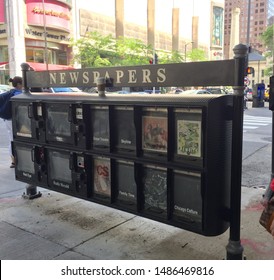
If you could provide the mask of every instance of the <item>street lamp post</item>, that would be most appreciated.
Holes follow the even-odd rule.
[[[186,43],[184,46],[185,59],[185,63],[187,59],[186,55],[187,53],[187,47],[189,44],[193,44],[193,42],[188,42],[190,43]]]

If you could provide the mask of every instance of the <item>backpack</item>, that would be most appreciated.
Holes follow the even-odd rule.
[[[12,88],[12,90],[5,92],[1,94],[0,95],[0,118],[2,118],[8,120],[12,118],[12,108],[10,100],[10,98],[14,96],[14,92],[15,92]]]

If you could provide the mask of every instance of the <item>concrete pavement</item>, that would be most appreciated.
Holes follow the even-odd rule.
[[[14,180],[14,169],[9,168],[10,162],[7,149],[7,142],[2,120],[0,120],[0,134],[2,146],[0,150],[0,260],[16,260],[27,259],[48,260],[61,259],[65,260],[96,259],[134,259],[143,260],[147,259],[192,260],[221,260],[225,258],[229,235],[229,230],[220,236],[212,237],[207,237],[143,218],[124,212],[71,197],[41,188],[42,197],[32,200],[21,198],[25,188],[25,184]],[[269,182],[269,173],[265,171],[269,166],[269,157],[271,153],[271,143],[266,145],[243,161],[243,176],[248,175],[249,169],[244,167],[260,162],[252,174],[253,178],[260,178],[257,183],[256,179],[252,188],[244,186],[249,184],[249,179],[243,179],[242,196],[241,241],[244,248],[244,255],[249,260],[274,260],[274,240],[260,225],[258,221],[262,210],[259,200],[264,190],[261,182]]]

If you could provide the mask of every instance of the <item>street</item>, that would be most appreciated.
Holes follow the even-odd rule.
[[[248,108],[250,109],[244,111],[243,139],[243,146],[242,179],[242,186],[249,187],[266,187],[269,183],[271,172],[271,153],[272,131],[272,112],[268,108],[268,102],[265,102],[265,107],[261,108],[252,108],[252,101],[248,101]],[[253,160],[255,153],[260,150],[265,150],[264,156],[261,158],[256,158],[256,160]]]

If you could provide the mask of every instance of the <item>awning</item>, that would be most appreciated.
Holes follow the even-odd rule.
[[[66,65],[49,64],[48,65],[44,63],[40,63],[28,62],[26,63],[30,66],[31,70],[35,71],[39,71],[54,70],[62,70],[75,69],[74,67]]]
[[[7,70],[6,66],[8,65],[8,62],[0,62],[0,70]]]

